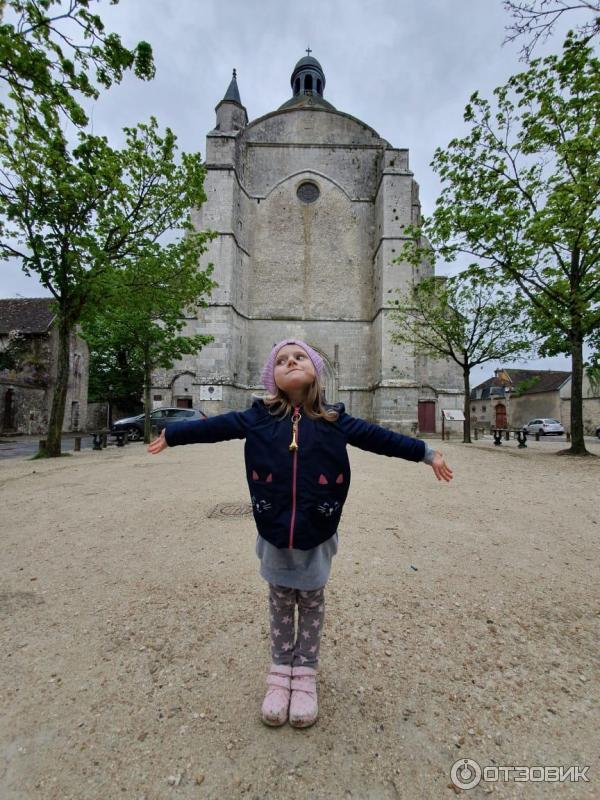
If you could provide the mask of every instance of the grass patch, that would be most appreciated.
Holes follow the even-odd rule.
[[[51,458],[51,457],[46,450],[39,450],[35,455],[31,456],[28,460],[35,460],[47,458]],[[63,452],[59,455],[62,457],[71,457],[73,454],[69,452]]]

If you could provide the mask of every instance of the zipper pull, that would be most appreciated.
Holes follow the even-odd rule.
[[[300,421],[301,417],[299,410],[299,406],[294,406],[294,412],[292,416],[292,441],[289,446],[289,451],[294,451],[298,450],[297,436],[299,419]]]

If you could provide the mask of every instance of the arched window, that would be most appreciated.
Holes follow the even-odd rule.
[[[318,94],[322,94],[322,83],[320,79],[317,79],[317,92]]]
[[[294,88],[294,93],[297,94],[300,92],[300,79],[298,78],[296,78]]]
[[[305,78],[304,83],[304,91],[307,92],[312,92],[313,87],[312,76],[308,74]]]

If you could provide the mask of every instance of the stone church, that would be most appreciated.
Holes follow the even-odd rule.
[[[462,378],[453,362],[415,356],[410,348],[390,344],[391,321],[388,317],[395,291],[428,274],[425,265],[415,272],[409,264],[392,264],[403,246],[402,226],[418,222],[420,211],[418,186],[409,167],[408,149],[394,148],[367,124],[330,104],[324,97],[326,80],[321,64],[309,54],[298,61],[291,75],[292,97],[275,110],[250,122],[240,97],[235,72],[225,95],[216,107],[216,127],[206,135],[206,203],[194,213],[194,226],[218,232],[200,264],[214,263],[213,279],[218,282],[206,308],[198,308],[194,317],[186,319],[187,333],[211,333],[215,340],[196,355],[184,358],[171,371],[157,370],[153,377],[153,405],[198,407],[210,415],[249,407],[253,396],[266,393],[260,382],[260,371],[274,343],[288,336],[306,340],[324,359],[328,402],[344,401],[347,412],[406,433],[440,430],[441,409],[463,407]]]

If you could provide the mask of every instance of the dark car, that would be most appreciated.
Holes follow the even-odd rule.
[[[207,415],[203,412],[195,409],[177,408],[160,408],[150,413],[150,425],[160,431],[171,422],[179,422],[185,420],[206,419]],[[129,441],[138,441],[143,438],[144,432],[144,414],[121,419],[114,422],[111,428],[111,433],[125,430],[129,433],[127,437]]]

